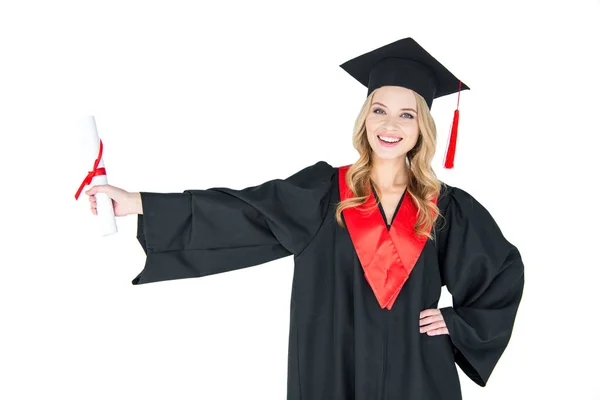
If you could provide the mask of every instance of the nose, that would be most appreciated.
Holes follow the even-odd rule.
[[[382,123],[382,127],[386,133],[393,134],[397,134],[400,130],[401,132],[401,123],[395,118],[388,118]]]

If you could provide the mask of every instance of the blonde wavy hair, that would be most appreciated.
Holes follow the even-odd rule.
[[[414,227],[414,231],[417,236],[432,238],[430,232],[436,220],[440,214],[439,209],[433,201],[434,197],[439,196],[443,182],[439,180],[431,167],[431,163],[435,153],[437,140],[436,126],[425,99],[414,91],[417,105],[417,118],[419,129],[419,136],[414,148],[409,151],[406,158],[409,175],[409,181],[406,192],[410,195],[418,209],[417,220]],[[336,219],[339,225],[343,228],[342,211],[347,208],[363,206],[371,195],[370,175],[372,168],[372,149],[368,141],[365,121],[371,107],[374,95],[377,90],[374,90],[366,99],[355,122],[353,137],[353,144],[359,155],[358,160],[348,168],[346,182],[354,196],[338,203],[336,210]],[[374,185],[379,200],[381,197],[378,188]],[[360,208],[367,212],[373,212],[373,209]]]

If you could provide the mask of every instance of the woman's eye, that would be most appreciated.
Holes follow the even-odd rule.
[[[407,118],[409,119],[413,119],[415,117],[412,114],[408,113],[403,113],[401,116],[403,117],[408,116]],[[376,108],[372,111],[376,114],[380,114],[376,111],[384,111],[380,108]]]

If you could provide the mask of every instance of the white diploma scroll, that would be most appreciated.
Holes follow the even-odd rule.
[[[78,119],[76,127],[79,133],[82,156],[89,164],[89,169],[88,176],[94,173],[94,167],[97,163],[97,169],[105,167],[102,155],[100,153],[100,139],[97,130],[95,119],[93,116],[87,116]],[[117,232],[117,228],[112,199],[104,193],[96,193],[95,196],[97,203],[97,213],[96,217],[100,234],[104,236],[112,234]],[[84,192],[92,186],[109,184],[105,173],[91,177],[91,182],[88,180],[89,187],[84,188]],[[81,194],[86,195],[83,191]]]

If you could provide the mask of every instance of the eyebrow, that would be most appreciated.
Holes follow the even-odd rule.
[[[412,111],[416,113],[417,113],[417,111],[411,108],[402,108],[401,111],[404,110]],[[382,106],[388,108],[385,105],[379,102],[375,102],[371,105],[374,105],[378,104]]]

